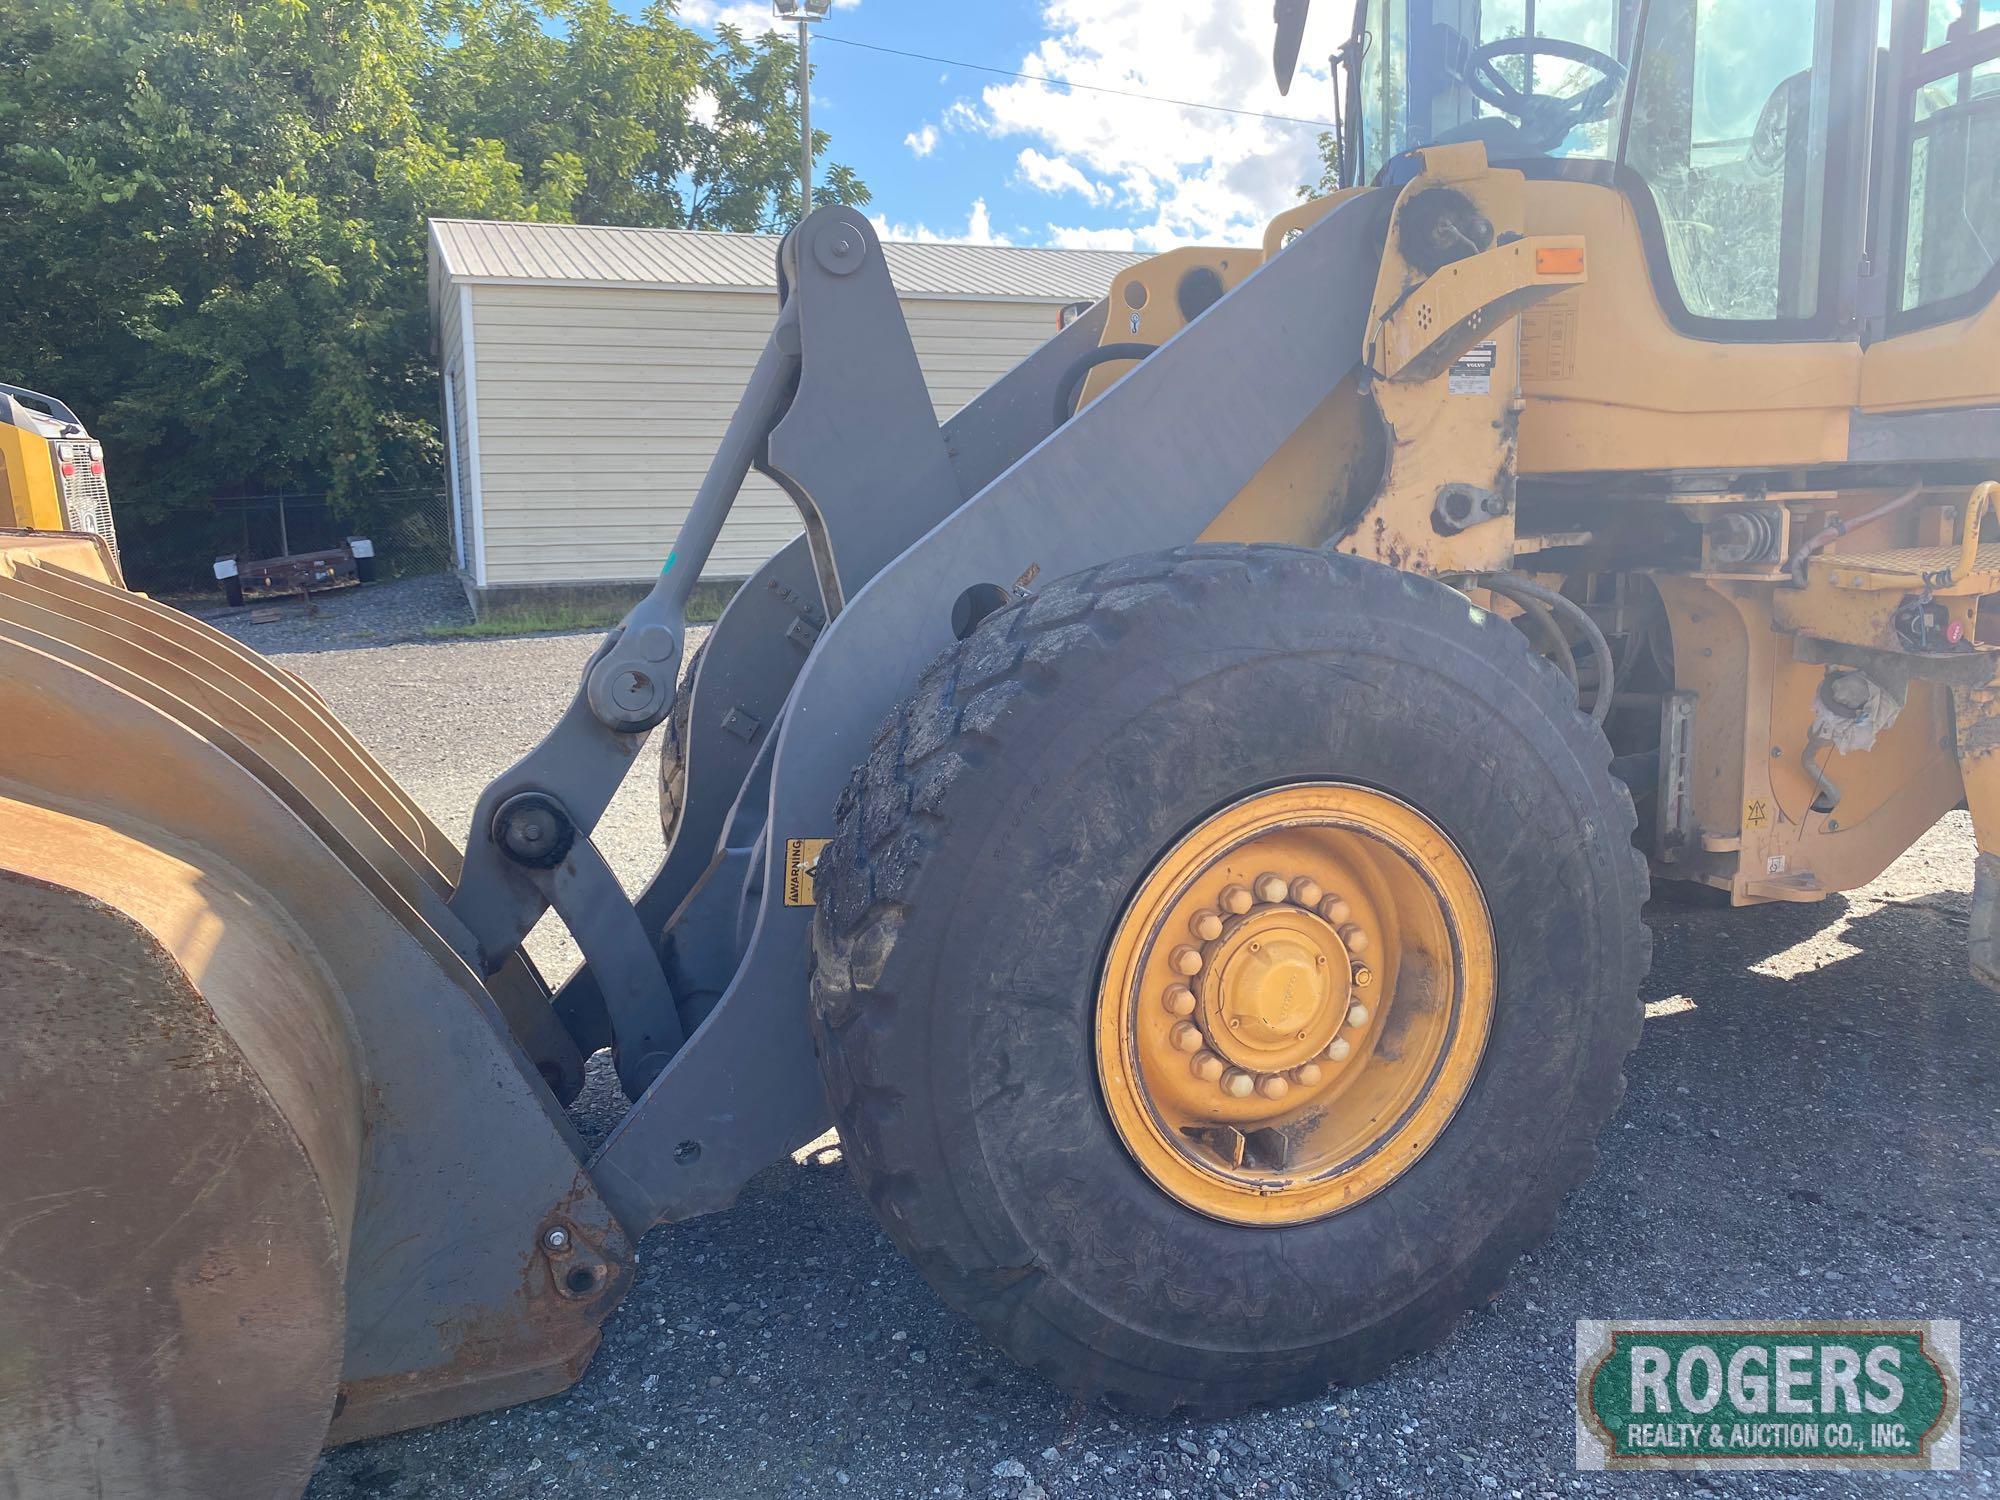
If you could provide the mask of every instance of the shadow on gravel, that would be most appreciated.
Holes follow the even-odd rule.
[[[1996,1483],[1984,1446],[1995,1414],[1983,1377],[1995,1367],[2000,1132],[1995,1132],[2000,1002],[1964,976],[1962,895],[1946,892],[1884,906],[1858,899],[1733,911],[1655,904],[1657,958],[1643,995],[1652,1016],[1629,1067],[1629,1097],[1604,1137],[1598,1174],[1571,1198],[1554,1241],[1524,1261],[1503,1296],[1467,1317],[1447,1343],[1367,1387],[1221,1424],[1143,1423],[1076,1406],[1002,1357],[938,1301],[881,1236],[833,1155],[763,1173],[732,1211],[649,1236],[634,1293],[608,1324],[603,1349],[577,1389],[546,1402],[338,1451],[324,1461],[312,1500],[354,1497],[1027,1496],[1629,1495],[1963,1493]],[[1580,1317],[1849,1317],[1951,1315],[1966,1321],[1968,1472],[1959,1476],[1723,1475],[1578,1476],[1573,1467],[1573,1324]]]

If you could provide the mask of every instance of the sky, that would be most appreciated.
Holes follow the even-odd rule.
[[[1299,186],[1319,179],[1317,138],[1335,105],[1325,61],[1338,43],[1345,0],[1321,0],[1310,20],[1300,75],[1288,100],[1275,89],[1270,58],[1274,28],[1269,0],[837,0],[814,42],[814,124],[832,134],[831,158],[854,168],[875,194],[869,212],[887,237],[1033,246],[1158,250],[1181,244],[1255,245],[1267,220],[1296,201]],[[840,45],[842,39],[1023,73],[1317,122],[1297,125],[1065,89]],[[769,5],[741,0],[680,0],[681,19],[703,30],[730,19],[754,34],[771,25]]]

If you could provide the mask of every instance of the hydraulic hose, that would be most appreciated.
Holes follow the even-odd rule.
[[[1590,646],[1598,671],[1590,712],[1593,722],[1602,727],[1613,706],[1616,684],[1616,670],[1607,639],[1596,623],[1582,607],[1562,594],[1520,574],[1510,573],[1473,574],[1474,584],[1513,602],[1527,611],[1530,603],[1568,620]]]
[[[1541,603],[1524,598],[1513,601],[1523,610],[1523,617],[1540,637],[1546,652],[1573,685],[1580,685],[1579,669],[1572,649],[1552,611]]]
[[[1073,417],[1083,384],[1094,370],[1106,364],[1146,359],[1161,346],[1134,342],[1109,344],[1088,351],[1075,362],[1066,373],[1057,391],[1054,410],[1055,426],[1060,428]]]
[[[1851,531],[1872,523],[1902,509],[1924,492],[1925,486],[1920,483],[1910,487],[1889,501],[1849,522],[1836,517],[1795,551],[1786,567],[1795,582],[1803,586],[1808,561],[1828,545]]]

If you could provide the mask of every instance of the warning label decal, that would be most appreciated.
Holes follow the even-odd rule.
[[[814,868],[821,852],[831,840],[823,838],[791,839],[786,841],[785,878],[785,904],[792,907],[816,905]]]

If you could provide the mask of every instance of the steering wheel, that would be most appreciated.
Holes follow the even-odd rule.
[[[1573,129],[1608,117],[1626,81],[1628,68],[1613,56],[1586,45],[1551,36],[1498,37],[1471,50],[1461,80],[1476,98],[1520,123],[1523,146],[1530,150],[1550,151],[1560,146]],[[1603,76],[1579,92],[1565,96],[1536,93],[1518,87],[1495,64],[1499,58],[1526,58],[1525,75],[1531,79],[1535,57],[1551,57],[1587,66]]]

